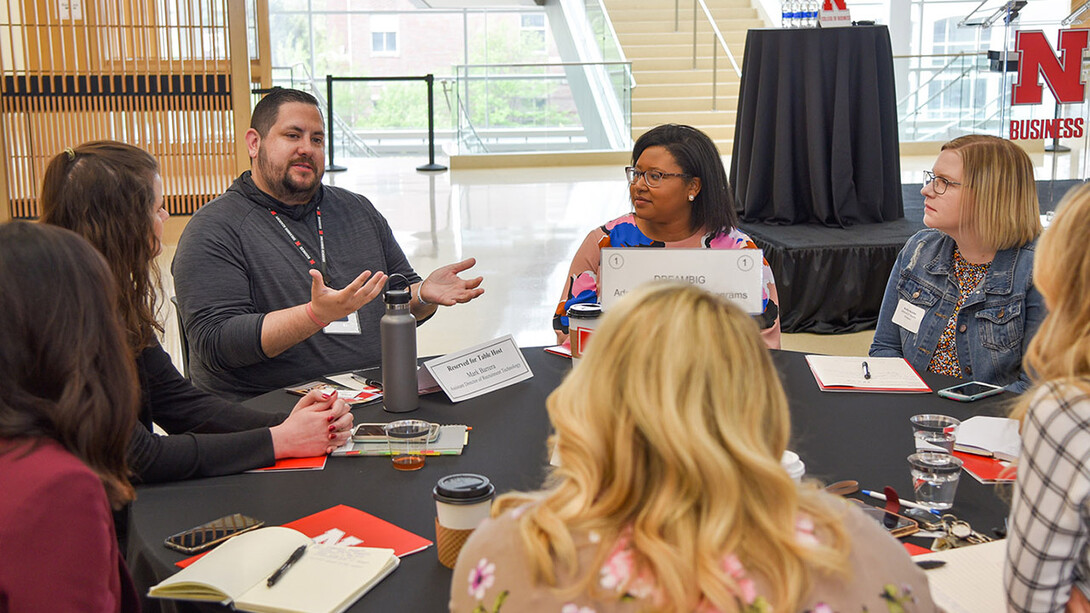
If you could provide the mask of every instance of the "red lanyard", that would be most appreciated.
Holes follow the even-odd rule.
[[[328,283],[328,279],[326,273],[326,253],[324,241],[324,233],[320,205],[316,209],[317,228],[321,262],[319,270],[323,277],[323,281]],[[302,255],[304,259],[308,261],[309,265],[313,266],[315,262],[301,243],[277,214],[274,210],[270,210],[271,215],[279,224]]]

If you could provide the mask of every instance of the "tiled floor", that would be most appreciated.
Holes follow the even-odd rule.
[[[327,183],[365,194],[388,219],[399,242],[417,271],[424,276],[440,265],[473,256],[478,262],[473,271],[485,277],[486,294],[469,304],[441,309],[437,315],[419,330],[419,355],[443,354],[511,333],[521,346],[547,345],[555,341],[550,322],[571,258],[589,229],[631,209],[621,167],[562,167],[420,173],[414,168],[424,161],[407,157],[337,160],[350,168],[347,172],[325,175]],[[784,335],[783,348],[846,355],[865,354],[872,332],[836,336]],[[1078,163],[1060,155],[1054,164],[1050,154],[1033,154],[1039,179],[1064,178],[1083,175]],[[188,218],[169,219],[161,263],[168,294],[172,294],[169,266],[177,240]],[[902,157],[903,182],[917,182],[921,170],[931,168],[933,156]],[[167,321],[166,347],[179,363],[180,349],[174,317],[168,305],[163,314]]]

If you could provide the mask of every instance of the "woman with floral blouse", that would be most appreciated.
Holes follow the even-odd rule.
[[[853,505],[810,484],[797,484],[779,465],[791,431],[787,400],[754,320],[725,300],[689,285],[647,285],[622,300],[604,319],[582,362],[549,398],[547,408],[556,433],[552,441],[557,461],[542,492],[506,494],[495,503],[494,518],[483,523],[465,544],[453,573],[451,611],[594,613],[622,611],[871,611],[935,611],[925,578],[897,541]]]
[[[758,249],[754,241],[737,227],[738,219],[722,159],[712,140],[704,133],[690,126],[667,124],[652,129],[636,140],[632,155],[633,166],[625,168],[633,211],[591,230],[574,256],[560,301],[554,314],[553,325],[559,342],[565,342],[568,336],[567,310],[574,304],[597,303],[601,249],[609,247],[661,248]],[[780,324],[777,292],[771,268],[764,260],[762,271],[762,313],[758,318],[765,343],[770,348],[780,348]]]

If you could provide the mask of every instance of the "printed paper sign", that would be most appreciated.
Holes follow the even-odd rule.
[[[533,374],[521,351],[510,334],[478,346],[427,361],[423,365],[453,402],[458,402],[497,390],[530,378]]]
[[[668,281],[689,283],[730,300],[750,314],[762,313],[762,279],[763,251],[754,249],[717,250],[713,249],[603,248],[601,254],[599,300],[606,311],[626,294],[640,285],[652,281]]]

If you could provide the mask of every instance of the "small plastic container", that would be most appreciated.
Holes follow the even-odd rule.
[[[420,469],[424,466],[428,448],[428,441],[432,423],[422,420],[400,420],[385,424],[384,430],[394,468],[403,471],[412,471]]]

